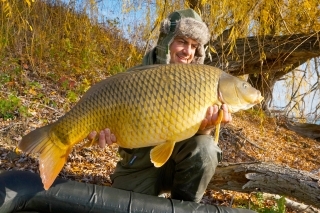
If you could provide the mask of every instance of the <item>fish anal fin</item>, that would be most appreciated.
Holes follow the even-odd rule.
[[[175,141],[168,141],[164,143],[156,146],[151,150],[150,155],[151,161],[154,165],[156,167],[160,167],[167,162],[167,161],[171,155],[175,144]]]
[[[61,149],[53,144],[51,144],[44,148],[39,157],[39,164],[40,174],[42,181],[45,190],[48,190],[60,172],[64,165],[72,149],[71,148],[64,150]]]

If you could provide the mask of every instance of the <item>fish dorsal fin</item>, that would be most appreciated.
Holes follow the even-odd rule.
[[[151,162],[153,163],[155,167],[161,167],[163,164],[167,162],[167,161],[171,155],[176,141],[166,141],[165,143],[158,145],[153,148],[150,153]]]
[[[139,65],[131,68],[127,70],[127,72],[138,71],[142,71],[144,70],[156,68],[160,66],[164,66],[166,65],[158,64],[153,64],[151,65]]]

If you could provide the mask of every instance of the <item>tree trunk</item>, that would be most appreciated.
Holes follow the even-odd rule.
[[[314,207],[320,208],[320,181],[319,177],[305,171],[300,171],[292,168],[266,163],[245,163],[241,164],[232,164],[219,166],[216,170],[216,173],[208,186],[208,189],[220,189],[231,190],[241,192],[249,192],[258,191],[287,196],[298,200]]]
[[[310,59],[320,56],[320,41],[319,39],[320,33],[308,34],[299,34],[278,36],[266,35],[267,36],[254,37],[240,38],[236,40],[235,47],[232,47],[228,38],[228,29],[222,35],[212,42],[211,46],[214,48],[216,52],[211,52],[212,58],[208,58],[205,60],[205,64],[211,65],[222,69],[234,75],[255,74],[277,72],[287,73]]]
[[[320,141],[320,125],[316,124],[304,123],[293,122],[287,121],[286,126],[289,129],[296,132],[301,135],[307,137],[314,139],[318,141]]]

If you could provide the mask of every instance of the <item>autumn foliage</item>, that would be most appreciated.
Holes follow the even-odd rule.
[[[105,20],[100,23],[94,21],[88,17],[86,11],[79,11],[69,5],[56,1],[30,1],[12,0],[10,1],[2,1],[1,26],[0,56],[2,61],[6,59],[10,58],[10,64],[21,65],[21,69],[29,70],[39,75],[49,77],[56,80],[66,76],[78,81],[88,80],[92,83],[102,79],[108,75],[117,73],[140,63],[143,54],[125,38],[117,27],[117,22],[113,20]],[[10,71],[3,67],[4,71]]]

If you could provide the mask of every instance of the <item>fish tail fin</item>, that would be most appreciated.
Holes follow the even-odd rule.
[[[41,128],[35,130],[31,132],[22,138],[18,145],[18,148],[25,152],[30,153],[40,153],[39,158],[39,167],[41,179],[45,189],[49,189],[52,184],[64,165],[70,152],[71,152],[71,148],[63,149],[56,144],[61,143],[58,138],[51,134],[50,135],[52,125],[48,125]]]
[[[150,155],[151,161],[154,165],[156,167],[160,167],[165,163],[166,163],[170,156],[171,156],[175,143],[175,141],[168,141],[164,143],[156,146],[150,151]]]

